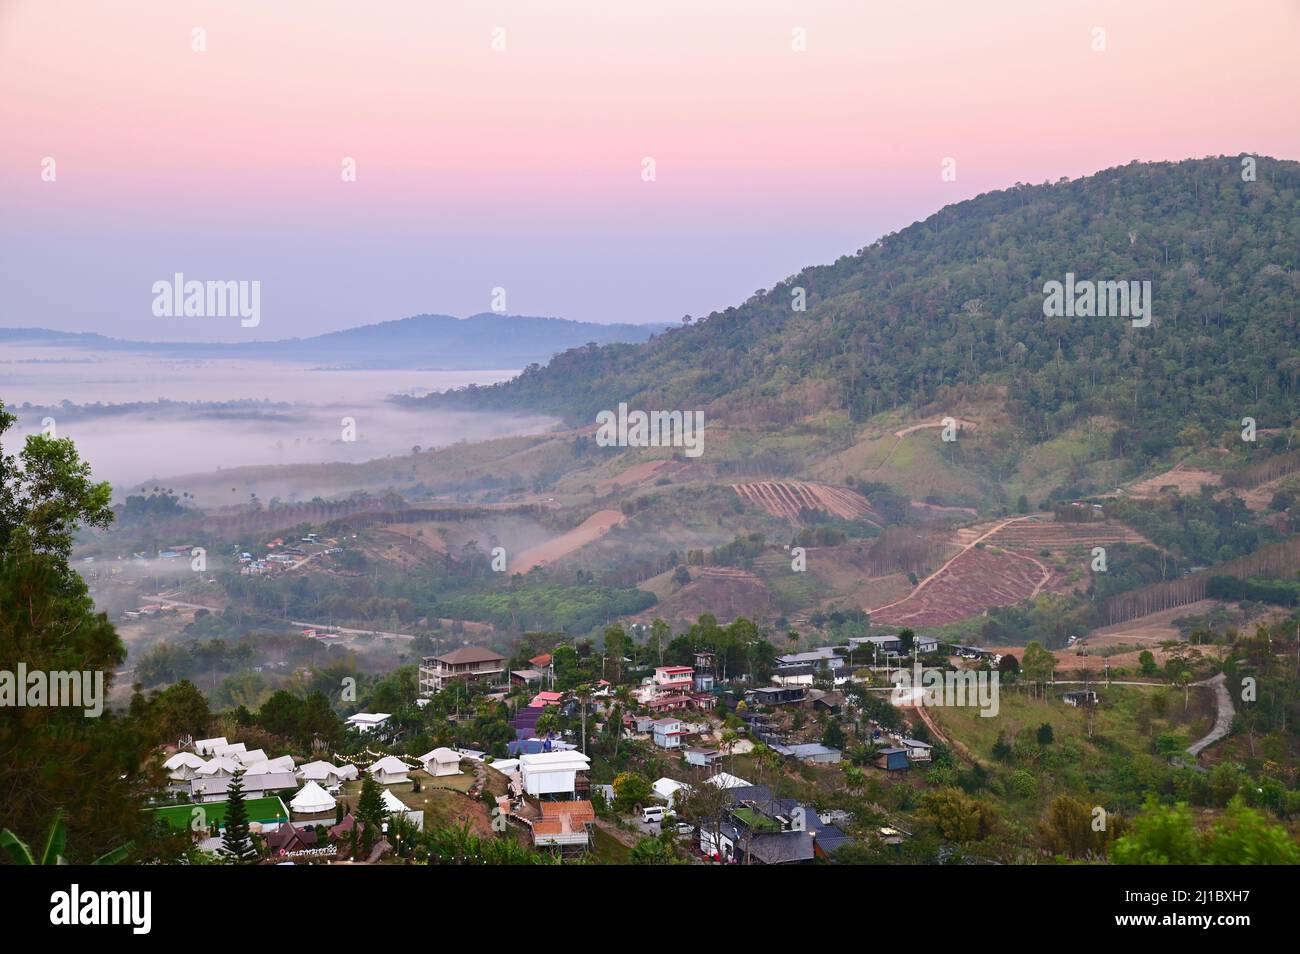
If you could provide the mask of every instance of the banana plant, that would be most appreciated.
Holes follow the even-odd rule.
[[[7,828],[0,831],[0,845],[8,854],[15,865],[64,865],[69,864],[63,854],[67,838],[62,809],[58,809],[55,814],[49,828],[38,860],[26,844]],[[122,862],[128,855],[132,845],[129,844],[113,849],[91,862],[92,865],[113,865]]]

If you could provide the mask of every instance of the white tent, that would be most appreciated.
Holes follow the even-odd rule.
[[[408,774],[410,768],[401,760],[394,756],[384,756],[366,769],[372,775],[383,785],[409,782]]]
[[[228,744],[226,737],[216,737],[212,738],[199,740],[194,743],[194,747],[197,754],[204,756],[209,756],[214,755],[217,747],[223,747]]]
[[[327,787],[333,788],[338,786],[341,780],[345,777],[341,769],[326,761],[318,760],[303,765],[297,769],[297,775],[304,781],[321,782]]]
[[[423,764],[425,771],[436,777],[462,774],[459,767],[460,754],[454,750],[444,747],[439,747],[419,757],[419,761]]]
[[[381,798],[385,810],[390,813],[404,814],[410,809],[388,789],[384,789],[381,794]]]
[[[315,814],[334,811],[336,803],[335,799],[331,796],[314,781],[309,781],[290,802],[290,807],[293,812],[303,814]]]

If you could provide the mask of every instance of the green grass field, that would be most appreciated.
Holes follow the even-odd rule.
[[[184,830],[190,828],[195,817],[202,817],[208,827],[220,827],[224,822],[227,803],[223,801],[203,803],[194,803],[161,807],[150,810],[156,818],[166,822],[174,830]],[[265,824],[289,821],[289,811],[280,797],[269,796],[245,801],[249,821]],[[195,816],[195,810],[202,810],[204,816]]]

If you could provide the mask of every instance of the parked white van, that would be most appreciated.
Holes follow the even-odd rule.
[[[643,821],[647,823],[662,822],[667,810],[664,806],[651,806],[643,809]]]

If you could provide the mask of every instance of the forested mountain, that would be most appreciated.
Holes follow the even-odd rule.
[[[141,342],[114,339],[95,334],[76,334],[31,328],[0,329],[0,342],[79,347],[97,351],[157,353],[175,357],[270,359],[299,362],[320,362],[343,367],[449,369],[512,368],[543,360],[565,349],[592,344],[643,341],[664,325],[598,324],[557,318],[483,313],[462,319],[446,315],[420,315],[311,337],[239,343]]]
[[[577,424],[623,399],[644,408],[709,408],[715,418],[778,424],[829,406],[847,409],[858,421],[899,404],[952,400],[974,386],[1001,388],[1027,440],[1045,440],[1086,415],[1105,414],[1146,434],[1175,431],[1197,421],[1215,435],[1252,415],[1262,428],[1290,423],[1297,416],[1300,340],[1297,330],[1297,259],[1300,255],[1300,163],[1259,158],[1254,181],[1243,181],[1242,157],[1219,157],[1173,163],[1133,163],[1076,180],[1013,187],[953,205],[832,264],[809,268],[725,311],[657,336],[646,344],[576,348],[508,383],[430,398],[435,402],[529,407],[560,412]],[[1065,281],[1067,272],[1084,281],[1151,281],[1154,306],[1150,327],[1135,327],[1124,317],[1044,317],[1044,283]],[[793,307],[799,288],[806,292],[806,311]]]

